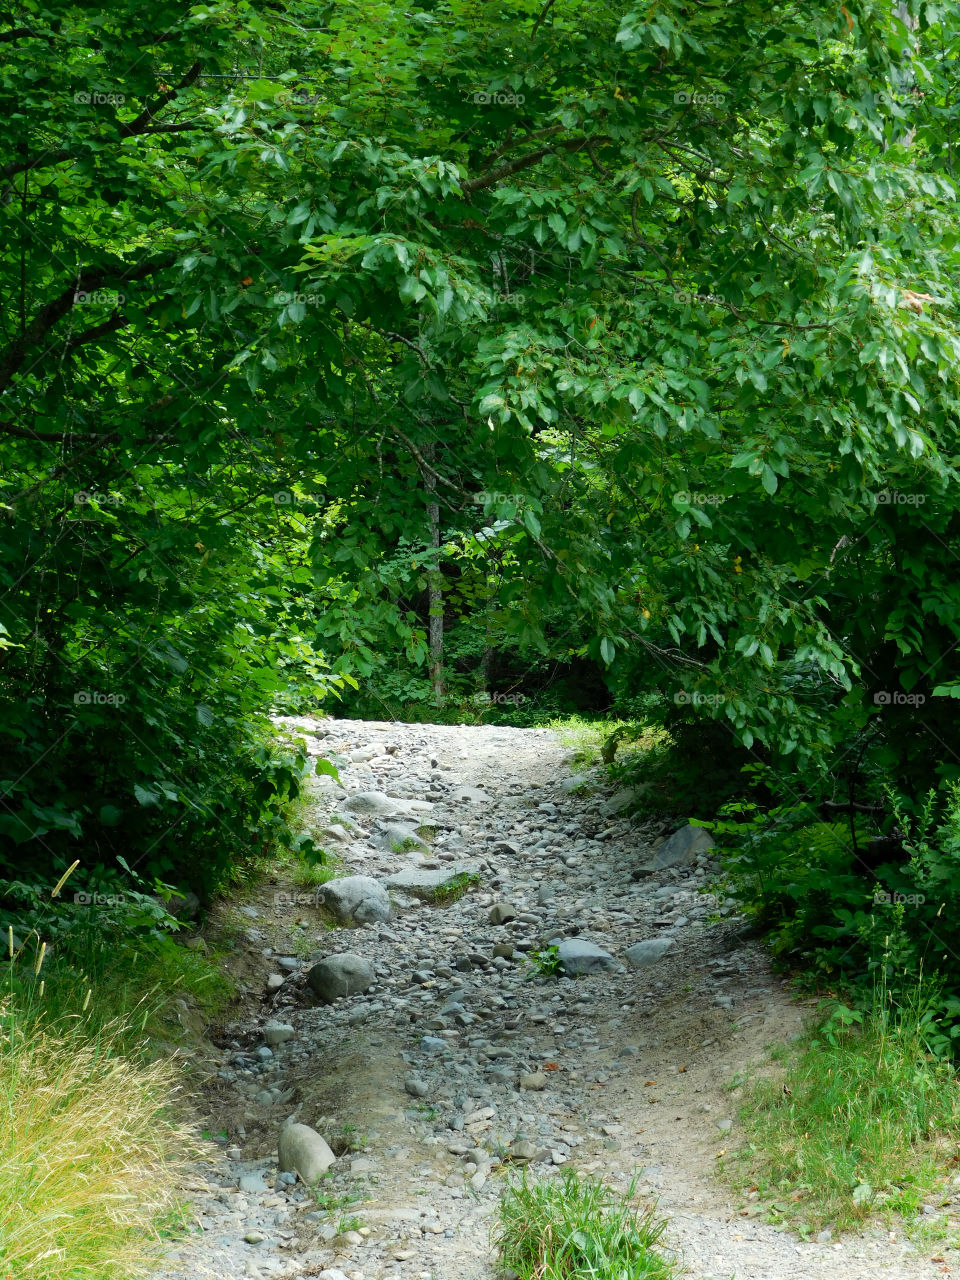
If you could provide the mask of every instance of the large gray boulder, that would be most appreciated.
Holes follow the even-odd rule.
[[[558,958],[563,972],[568,976],[583,975],[616,970],[617,962],[613,956],[595,944],[578,938],[570,939],[555,938],[550,940],[550,945],[558,947]]]
[[[634,944],[624,952],[624,957],[631,966],[639,968],[656,963],[674,944],[674,938],[659,937],[641,941]]]
[[[434,870],[415,867],[404,869],[388,877],[384,883],[388,889],[429,901],[439,892],[455,887],[458,877],[469,872],[468,868],[453,866]]]
[[[297,1172],[307,1185],[313,1185],[335,1163],[336,1157],[322,1136],[309,1126],[299,1123],[288,1123],[281,1128],[278,1145],[279,1168],[281,1172]]]
[[[353,813],[364,814],[389,819],[418,817],[431,812],[433,807],[431,803],[426,801],[406,800],[388,796],[384,793],[375,791],[353,793],[346,800],[343,807]]]
[[[638,801],[650,788],[650,784],[641,784],[633,787],[628,787],[616,792],[600,806],[600,813],[604,816],[611,817],[622,812]]]
[[[655,874],[660,871],[678,867],[692,865],[698,855],[710,851],[715,847],[713,839],[705,828],[688,823],[662,843],[649,861],[634,872],[635,877]]]
[[[376,975],[373,966],[367,959],[352,953],[341,953],[326,957],[312,966],[307,975],[307,983],[316,995],[325,1003],[331,1003],[340,998],[347,997],[364,992],[375,982]]]
[[[391,905],[388,893],[379,881],[370,876],[354,875],[332,880],[321,886],[318,895],[328,908],[342,921],[354,921],[359,924],[389,920],[391,913]]]

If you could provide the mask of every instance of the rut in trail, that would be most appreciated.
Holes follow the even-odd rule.
[[[943,1268],[878,1228],[861,1237],[807,1243],[752,1218],[713,1175],[717,1154],[737,1141],[735,1074],[766,1062],[765,1046],[794,1037],[806,1011],[770,973],[761,951],[743,943],[727,905],[702,894],[715,868],[696,840],[670,840],[678,862],[663,869],[665,824],[631,822],[622,812],[630,796],[610,794],[602,769],[571,775],[572,754],[551,730],[297,719],[279,723],[337,762],[342,784],[318,776],[313,804],[317,843],[337,852],[343,875],[368,877],[386,887],[393,904],[385,921],[378,886],[359,885],[363,924],[330,929],[330,912],[278,876],[243,905],[224,904],[210,925],[213,935],[231,913],[243,923],[229,962],[249,988],[245,1014],[196,1063],[202,1124],[211,1132],[225,1131],[185,1188],[202,1229],[176,1245],[161,1280],[328,1276],[328,1280],[491,1280],[498,1274],[491,1233],[505,1173],[525,1163],[534,1177],[555,1177],[568,1162],[625,1189],[633,1179],[670,1222],[664,1240],[690,1276],[716,1280],[856,1280],[940,1275]],[[277,1132],[290,1115],[320,1131],[339,1156],[318,1197],[277,1167]],[[316,961],[353,952],[376,971],[372,987],[330,1004],[319,1003],[306,978]],[[557,979],[540,976],[530,956],[553,938],[573,940],[586,973]]]

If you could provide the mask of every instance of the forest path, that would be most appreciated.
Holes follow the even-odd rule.
[[[691,849],[672,867],[634,878],[659,848],[662,823],[626,820],[600,769],[571,778],[571,753],[551,730],[297,719],[280,722],[339,765],[341,782],[318,776],[310,806],[317,843],[336,848],[343,874],[383,880],[403,869],[424,880],[476,875],[458,901],[436,902],[426,888],[390,889],[393,906],[388,920],[332,929],[330,912],[278,875],[240,904],[223,904],[208,927],[211,937],[232,927],[230,967],[248,989],[245,1011],[194,1064],[198,1104],[213,1141],[185,1187],[202,1231],[180,1242],[165,1264],[161,1280],[235,1280],[257,1276],[297,1280],[491,1280],[497,1273],[491,1235],[505,1174],[527,1162],[533,1177],[555,1177],[568,1162],[625,1190],[635,1177],[642,1196],[669,1220],[664,1240],[686,1274],[705,1280],[867,1280],[940,1275],[946,1266],[917,1253],[903,1235],[872,1227],[863,1235],[807,1242],[758,1219],[760,1207],[724,1188],[714,1172],[719,1154],[737,1144],[739,1089],[730,1083],[750,1072],[775,1070],[765,1050],[796,1035],[807,1010],[771,972],[761,950],[741,942],[733,918],[709,922],[723,904],[703,895],[714,869],[707,851]],[[290,1115],[320,1131],[339,1156],[317,1195],[277,1174],[276,1147],[280,1125]],[[377,979],[367,991],[319,1004],[305,976],[320,957],[353,952],[373,964]],[[595,971],[575,977],[545,978],[528,957],[555,936],[596,944]],[[639,968],[624,955],[633,943],[670,938],[652,948]],[[264,1053],[264,1030],[273,1023],[289,1028],[289,1039]]]

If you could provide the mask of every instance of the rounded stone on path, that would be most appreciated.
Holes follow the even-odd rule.
[[[274,1023],[268,1024],[264,1031],[264,1038],[267,1046],[274,1047],[293,1039],[296,1033],[294,1027],[288,1024]]]
[[[502,925],[517,918],[517,912],[513,906],[507,903],[497,903],[491,909],[489,916],[489,922],[494,925]]]
[[[434,806],[429,802],[398,799],[376,791],[352,793],[344,803],[344,808],[354,813],[367,814],[385,818],[412,817],[431,812]]]
[[[430,1092],[430,1086],[422,1078],[411,1075],[405,1078],[404,1083],[404,1087],[407,1093],[413,1097],[423,1098],[428,1096]]]
[[[284,984],[285,978],[282,974],[276,973],[272,973],[268,975],[266,982],[266,987],[269,992],[274,992],[280,989]]]
[[[281,1128],[278,1145],[279,1168],[281,1172],[297,1172],[307,1185],[312,1185],[335,1163],[336,1157],[322,1136],[309,1126],[299,1123],[288,1123]]]
[[[372,964],[361,956],[351,953],[342,953],[326,957],[311,967],[307,975],[308,985],[320,999],[326,1003],[364,992],[374,983],[376,976]]]
[[[263,1242],[266,1238],[263,1232],[256,1229],[251,1229],[246,1232],[244,1236],[245,1243],[254,1244],[258,1244]]]
[[[674,944],[674,938],[652,938],[635,943],[624,952],[624,957],[632,967],[642,967],[656,963]]]
[[[545,1074],[541,1072],[537,1072],[521,1075],[519,1085],[521,1089],[536,1091],[541,1091],[545,1089],[547,1084],[547,1078]]]
[[[618,964],[613,956],[595,944],[581,939],[565,939],[555,938],[550,940],[550,945],[558,947],[557,958],[564,973],[569,976],[584,975],[615,970]]]
[[[353,920],[358,923],[386,922],[390,917],[392,909],[388,893],[381,883],[371,876],[356,875],[333,879],[319,888],[319,896],[327,907],[341,920]]]

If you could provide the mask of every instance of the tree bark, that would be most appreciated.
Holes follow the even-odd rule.
[[[439,560],[440,534],[439,504],[431,498],[427,507],[429,528],[430,558],[427,571],[428,591],[428,618],[429,674],[437,707],[443,705],[446,693],[443,675],[443,583]],[[425,486],[429,494],[434,494],[437,486],[436,473],[431,470],[422,471]],[[432,464],[436,450],[432,444],[423,450],[426,461]]]

